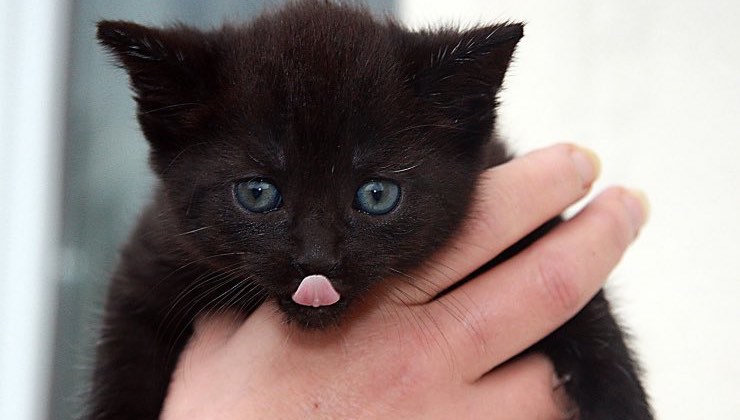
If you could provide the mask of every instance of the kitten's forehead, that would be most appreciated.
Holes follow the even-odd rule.
[[[371,15],[343,8],[322,8],[296,7],[286,13],[265,16],[245,26],[238,26],[224,32],[224,44],[232,46],[229,74],[257,77],[256,84],[246,83],[250,91],[256,88],[271,88],[297,106],[318,104],[337,95],[353,93],[359,98],[392,71],[395,60],[394,44],[390,38],[387,27],[373,20]]]
[[[309,15],[291,14],[278,26],[271,19],[259,20],[249,27],[236,28],[227,35],[241,40],[228,56],[224,75],[237,89],[228,89],[239,92],[232,102],[251,124],[259,125],[270,134],[260,139],[273,143],[273,148],[264,151],[273,157],[260,157],[297,169],[323,163],[329,173],[338,171],[341,167],[368,164],[376,148],[387,147],[387,134],[401,128],[394,126],[393,117],[410,96],[404,93],[403,78],[398,71],[397,56],[387,30],[369,16],[328,8],[324,13],[347,14],[333,19],[316,18],[315,13]]]

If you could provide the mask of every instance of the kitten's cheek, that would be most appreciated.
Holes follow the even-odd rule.
[[[333,305],[340,300],[340,294],[334,288],[328,278],[322,275],[309,275],[302,280],[296,291],[292,296],[292,300],[299,305],[317,307]]]

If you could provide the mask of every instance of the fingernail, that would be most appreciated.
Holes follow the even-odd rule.
[[[635,234],[639,232],[640,228],[645,224],[649,214],[649,202],[646,196],[641,190],[629,189],[622,195],[622,199],[628,211]]]
[[[588,149],[578,146],[573,146],[571,150],[571,157],[582,180],[584,187],[590,187],[600,172],[601,167],[600,160],[594,152]]]

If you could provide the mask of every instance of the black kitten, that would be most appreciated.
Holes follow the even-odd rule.
[[[411,32],[392,22],[376,22],[368,12],[326,2],[298,2],[247,24],[206,32],[184,26],[156,29],[125,22],[100,22],[97,36],[129,73],[142,129],[151,145],[151,164],[160,181],[155,199],[145,212],[125,249],[111,285],[98,349],[89,415],[93,419],[157,419],[178,355],[189,338],[194,317],[206,311],[234,308],[248,314],[265,299],[276,300],[288,320],[307,328],[322,328],[339,323],[346,308],[394,272],[412,270],[443,245],[465,219],[478,177],[482,170],[510,159],[501,142],[494,137],[496,95],[523,28],[520,24],[502,24],[461,31]],[[571,375],[566,389],[579,405],[582,419],[651,419],[651,415],[633,361],[601,292],[571,321],[534,347],[552,358],[560,375]],[[525,246],[548,229],[547,225],[505,254]]]

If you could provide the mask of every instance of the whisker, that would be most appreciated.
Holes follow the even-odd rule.
[[[437,330],[438,334],[434,334],[435,338],[438,335],[443,340],[444,346],[442,344],[439,340],[436,339],[434,340],[440,350],[445,356],[451,368],[455,367],[453,353],[454,355],[453,347],[437,320],[429,311],[428,307],[424,306],[421,306],[423,314],[428,318],[429,322],[423,324],[427,325],[431,323],[433,327]]]
[[[192,148],[204,145],[211,145],[211,142],[204,141],[202,142],[194,143],[190,144],[182,149],[179,153],[172,158],[168,164],[159,174],[160,177],[163,177],[180,157]]]
[[[175,235],[176,236],[183,236],[188,235],[214,227],[215,226],[205,226],[203,227],[197,228],[186,232]]]
[[[390,134],[391,137],[410,131],[425,128],[441,128],[454,130],[459,131],[470,131],[469,129],[465,129],[464,127],[446,124],[420,124],[418,125],[406,127]]]
[[[229,256],[240,255],[244,255],[246,252],[230,252],[228,253],[224,253],[212,255],[194,260],[187,263],[174,270],[163,277],[154,284],[150,290],[150,294],[160,285],[177,273],[182,271],[195,265],[199,263],[210,259]]]
[[[438,273],[442,275],[449,281],[454,280],[450,275],[449,272],[453,272],[456,278],[460,279],[464,277],[459,271],[453,268],[448,265],[441,262],[435,261],[423,261],[423,264],[428,267],[429,267]],[[450,271],[446,272],[438,267],[440,266]]]
[[[436,293],[431,292],[422,288],[418,283],[419,279],[416,277],[391,267],[387,268],[393,272],[401,276],[400,280],[422,293],[431,300],[436,296]],[[408,305],[413,304],[413,300],[410,294],[405,295],[412,300],[403,303]],[[433,287],[436,286],[434,283],[426,279],[420,279],[424,280]]]
[[[200,287],[206,285],[213,286],[213,284],[205,284],[221,278],[225,274],[231,272],[228,270],[225,272],[207,272],[196,278],[175,296],[172,302],[169,303],[169,309],[162,319],[165,320],[168,318],[172,311],[179,307],[180,302],[186,298],[189,295],[194,292]],[[223,268],[229,269],[240,266],[240,263],[235,263]],[[217,283],[221,285],[221,282]]]
[[[232,277],[227,277],[221,281],[219,285],[210,288],[204,293],[198,296],[191,304],[187,310],[181,311],[183,315],[178,323],[179,324],[184,322],[179,331],[168,347],[170,348],[168,358],[172,356],[172,352],[176,343],[178,343],[185,333],[185,332],[192,324],[193,320],[197,319],[205,311],[217,306],[225,299],[229,297],[228,292],[232,290],[240,284],[237,284],[215,297],[210,299],[207,303],[203,304],[199,310],[192,316],[186,316],[195,306],[201,300],[212,292],[217,292],[221,285],[223,285],[235,279]]]
[[[256,289],[258,288],[258,284],[248,281],[253,277],[246,277],[238,283],[241,287],[232,297],[232,298],[222,304],[218,311],[224,311],[237,306],[237,303],[241,303],[244,298]],[[238,307],[242,307],[239,304]]]
[[[432,287],[438,286],[433,282],[425,277],[413,276],[396,269],[389,267],[389,270],[393,271],[401,275],[400,280],[406,284],[423,293],[429,297],[429,301],[424,303],[434,300],[444,308],[454,318],[463,323],[465,319],[465,314],[464,305],[458,300],[456,296],[452,296],[445,300],[435,299],[438,295],[438,293],[432,293],[422,288],[418,283],[425,282]],[[406,294],[410,299],[411,295]],[[416,304],[415,306],[420,306],[420,304]]]
[[[158,108],[142,112],[143,115],[159,112],[165,110],[188,106],[201,106],[204,104],[193,102],[188,102],[186,103],[181,103],[170,105],[165,106]]]
[[[229,296],[234,290],[239,289],[236,294],[237,297],[243,290],[243,286],[240,290],[239,288],[247,281],[241,280],[233,285],[228,289],[224,291],[219,295],[213,299],[201,309],[203,310],[208,309],[217,312],[221,312],[229,302],[232,302],[235,296],[233,294],[229,300],[226,299],[230,297]]]
[[[212,272],[206,273],[198,277],[181,292],[170,306],[170,308],[162,319],[158,328],[158,335],[169,335],[167,331],[175,331],[180,330],[180,333],[175,336],[174,340],[170,340],[170,346],[174,345],[195,318],[195,316],[189,316],[193,309],[200,304],[201,301],[213,293],[217,291],[223,286],[234,280],[233,274],[242,268],[236,264],[231,264],[231,269],[223,272]],[[196,294],[190,297],[190,301],[184,305],[179,304],[192,293]]]
[[[397,170],[393,170],[389,172],[396,173],[400,173],[408,171],[416,168],[420,166],[422,164],[420,163],[417,164],[412,166]]]

